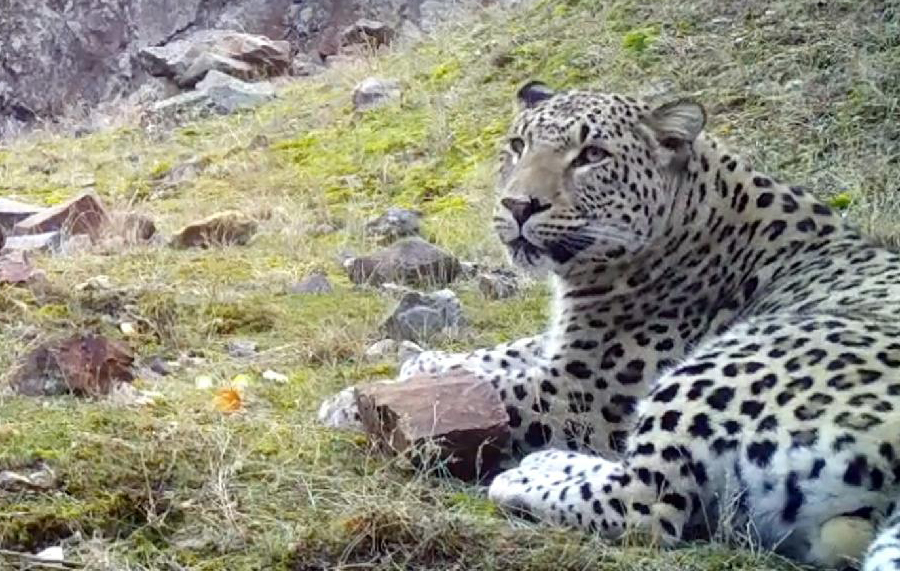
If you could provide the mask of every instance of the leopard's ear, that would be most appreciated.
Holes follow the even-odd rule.
[[[687,99],[682,99],[659,106],[642,119],[638,126],[638,132],[647,139],[654,152],[657,163],[673,172],[678,172],[684,167],[690,154],[690,147],[701,132],[706,122],[706,114],[704,108],[697,102]]]
[[[543,82],[536,80],[531,80],[520,88],[517,93],[517,101],[520,109],[525,109],[534,107],[555,95],[555,91]]]
[[[643,119],[643,123],[649,128],[660,145],[673,150],[680,146],[691,144],[701,132],[706,122],[706,113],[701,104],[689,99],[682,99],[659,106]]]

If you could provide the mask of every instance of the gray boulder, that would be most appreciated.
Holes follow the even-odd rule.
[[[352,101],[355,110],[362,111],[378,107],[400,98],[402,91],[399,82],[395,80],[382,78],[370,77],[359,83],[355,88],[352,95]]]
[[[399,341],[425,342],[438,334],[454,335],[465,323],[460,302],[455,293],[447,289],[430,293],[412,292],[403,295],[394,311],[382,325],[382,331],[387,337]]]
[[[153,106],[153,111],[159,115],[168,115],[193,114],[200,116],[211,113],[228,114],[241,110],[254,108],[275,98],[276,94],[274,86],[268,82],[249,83],[213,69],[208,72],[205,78],[196,85],[196,89],[159,102]]]
[[[192,87],[202,80],[208,72],[214,70],[240,79],[249,80],[285,74],[291,66],[291,50],[288,42],[271,40],[263,36],[224,30],[205,30],[158,47],[146,47],[140,50],[139,58],[146,71],[154,76],[170,78],[182,88]]]

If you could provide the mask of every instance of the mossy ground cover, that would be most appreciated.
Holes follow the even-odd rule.
[[[0,290],[0,365],[7,370],[35,341],[55,332],[85,329],[118,336],[122,320],[139,324],[131,343],[142,358],[193,356],[168,378],[142,377],[135,385],[153,394],[153,404],[0,396],[0,469],[22,470],[44,463],[54,471],[58,484],[51,490],[0,494],[0,569],[28,566],[9,552],[30,552],[62,542],[71,561],[91,569],[671,569],[733,570],[790,567],[786,562],[722,542],[663,553],[649,547],[603,545],[577,534],[510,521],[484,500],[482,492],[380,457],[358,436],[321,429],[313,420],[320,400],[343,386],[393,375],[395,364],[362,358],[392,300],[379,292],[351,287],[338,264],[340,253],[374,248],[362,236],[363,221],[390,205],[412,206],[427,213],[425,234],[464,259],[493,263],[501,254],[489,231],[493,154],[509,120],[515,86],[534,76],[563,87],[586,85],[641,94],[664,90],[699,98],[710,112],[710,129],[780,178],[806,184],[869,230],[895,243],[900,173],[900,17],[891,3],[875,1],[572,0],[540,3],[518,13],[483,12],[423,42],[283,86],[278,100],[251,113],[199,121],[165,131],[126,126],[77,138],[44,132],[0,147],[0,192],[52,205],[90,184],[112,205],[153,213],[164,232],[226,206],[259,216],[262,231],[250,246],[201,251],[174,251],[157,245],[37,260],[51,284],[41,291]],[[546,289],[537,283],[512,300],[487,301],[471,282],[457,284],[471,325],[460,338],[439,340],[435,346],[461,350],[536,332],[546,320]],[[369,74],[398,78],[406,87],[401,102],[362,114],[353,113],[349,95],[354,83]],[[318,296],[287,294],[286,286],[315,270],[324,270],[336,285],[335,293]],[[249,376],[240,413],[224,414],[214,406],[214,393],[240,375]],[[203,167],[165,193],[156,192],[169,173],[190,160]],[[252,358],[231,358],[225,344],[236,338],[257,341],[261,352]],[[75,288],[98,274],[110,277],[110,291]],[[289,375],[285,385],[261,379],[267,368]],[[211,376],[214,388],[196,389],[195,378]],[[311,231],[322,223],[339,227],[329,235]]]

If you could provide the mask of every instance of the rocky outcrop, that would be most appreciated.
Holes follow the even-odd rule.
[[[170,88],[149,76],[138,55],[143,48],[162,46],[204,29],[234,30],[290,42],[292,54],[306,51],[317,57],[338,54],[344,42],[374,37],[376,45],[393,39],[393,31],[429,30],[468,7],[498,3],[513,4],[524,0],[85,0],[71,3],[60,0],[4,0],[0,9],[0,133],[38,118],[50,118],[77,107],[90,108],[103,101],[129,96],[142,103],[158,94],[173,95]],[[370,19],[361,28],[357,22]],[[138,89],[153,84],[153,89]]]
[[[143,0],[88,0],[76,2],[63,2],[59,0],[6,0],[0,14],[0,119],[28,121],[40,116],[46,117],[65,112],[70,105],[92,106],[102,101],[130,93],[149,78],[136,56],[141,47],[163,45],[193,30],[220,28],[233,28],[277,38],[284,36],[289,28],[290,0]]]

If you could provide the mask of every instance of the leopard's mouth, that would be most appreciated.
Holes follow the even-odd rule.
[[[524,237],[520,236],[506,244],[510,251],[514,260],[523,259],[529,265],[535,265],[536,260],[544,255],[544,250],[535,245]]]

